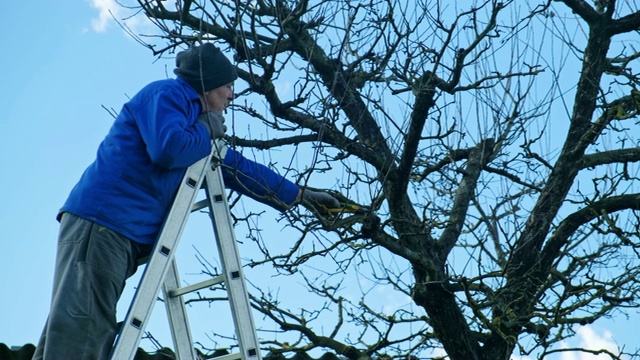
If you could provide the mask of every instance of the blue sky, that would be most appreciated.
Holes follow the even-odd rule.
[[[0,182],[2,245],[0,260],[2,295],[0,299],[0,342],[15,345],[36,342],[48,311],[58,225],[55,218],[58,209],[86,166],[93,160],[97,146],[110,127],[112,119],[102,106],[119,110],[122,103],[148,81],[166,77],[164,63],[157,62],[150,52],[129,38],[111,21],[107,28],[100,25],[98,10],[87,1],[66,1],[60,2],[41,1],[36,5],[29,1],[12,2],[5,4],[0,12],[0,47],[3,51],[0,61],[4,73],[0,88],[0,107],[5,111],[0,117],[0,164],[3,174]]]
[[[149,51],[124,34],[104,11],[100,11],[99,2],[62,0],[54,2],[45,1],[35,5],[29,1],[14,1],[4,5],[0,15],[0,47],[3,51],[0,62],[4,74],[0,87],[0,107],[4,112],[0,117],[0,165],[4,175],[0,179],[2,246],[0,253],[0,341],[11,346],[37,342],[48,311],[58,227],[54,216],[86,166],[93,160],[97,146],[110,127],[112,119],[102,106],[119,110],[122,103],[148,82],[172,75],[173,60],[156,60]],[[621,320],[579,330],[583,341],[595,345],[599,341],[609,345],[612,335],[631,346],[637,325],[631,320]],[[206,329],[208,322],[193,321],[195,329]],[[564,357],[568,360],[592,358]],[[162,313],[164,309],[157,307],[155,313]],[[196,273],[199,265],[195,264],[192,271]],[[138,280],[132,278],[129,288]]]

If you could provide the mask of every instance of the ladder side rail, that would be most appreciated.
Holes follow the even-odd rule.
[[[227,200],[222,173],[220,166],[212,166],[211,171],[206,174],[205,180],[206,184],[205,190],[210,201],[211,218],[218,248],[226,280],[226,285],[241,354],[243,360],[261,360],[260,347],[253,318],[247,289],[243,274],[241,260],[238,249],[232,219]]]
[[[195,351],[194,344],[184,301],[182,295],[173,295],[172,293],[175,289],[179,289],[181,285],[176,259],[174,258],[171,262],[168,272],[163,284],[164,301],[170,326],[176,359],[183,360],[197,360],[197,355]]]
[[[111,360],[133,359],[138,347],[155,302],[174,256],[174,250],[177,246],[204,178],[211,160],[212,154],[191,165],[187,170],[177,192],[172,206],[165,220],[159,236],[142,276],[138,287],[112,351]]]

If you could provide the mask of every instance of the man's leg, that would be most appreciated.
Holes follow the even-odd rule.
[[[125,280],[135,272],[136,268],[137,249],[130,240],[104,227],[66,212],[62,218],[58,246],[51,307],[49,316],[33,359],[55,360],[60,359],[107,359],[117,332],[116,318],[115,314],[117,302],[124,288]]]

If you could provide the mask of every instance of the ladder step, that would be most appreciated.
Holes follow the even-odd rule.
[[[233,353],[231,354],[223,355],[216,357],[211,358],[210,360],[241,360],[242,358],[241,354],[239,353]]]
[[[217,284],[223,283],[225,280],[224,276],[221,275],[198,283],[168,291],[168,296],[175,297],[190,293],[201,289],[210,287]]]
[[[191,212],[194,212],[200,210],[209,206],[209,200],[207,199],[203,199],[193,204]]]

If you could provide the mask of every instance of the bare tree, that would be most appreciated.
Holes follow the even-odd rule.
[[[269,291],[254,295],[252,304],[283,332],[299,334],[298,341],[286,343],[264,337],[264,344],[271,352],[330,350],[349,358],[426,356],[439,347],[452,359],[508,359],[515,353],[545,355],[560,351],[559,342],[574,335],[576,327],[639,309],[640,269],[638,260],[640,215],[638,121],[640,102],[638,63],[639,53],[640,5],[633,1],[613,0],[464,1],[343,0],[327,1],[256,0],[184,0],[172,5],[160,0],[139,0],[135,7],[161,30],[154,36],[137,38],[157,56],[168,56],[194,42],[211,41],[232,50],[240,71],[234,112],[248,114],[262,123],[272,137],[232,137],[234,144],[247,148],[278,149],[294,157],[303,154],[286,166],[302,186],[310,177],[328,179],[328,186],[363,205],[359,213],[326,215],[292,211],[285,216],[289,228],[300,236],[288,252],[272,253],[256,231],[251,232],[264,255],[249,265],[274,267],[284,273],[303,277],[310,291],[325,300],[320,308],[297,311],[283,307]],[[368,304],[367,288],[359,301],[344,297],[341,283],[350,272],[411,297],[416,311],[400,309],[388,315]],[[602,349],[572,349],[607,354],[614,358],[636,351],[629,346],[616,353]],[[312,325],[328,317],[335,327],[324,334]],[[322,277],[304,271],[310,263],[323,265]],[[320,228],[334,234],[323,240]],[[346,326],[355,325],[356,331],[345,333]]]

